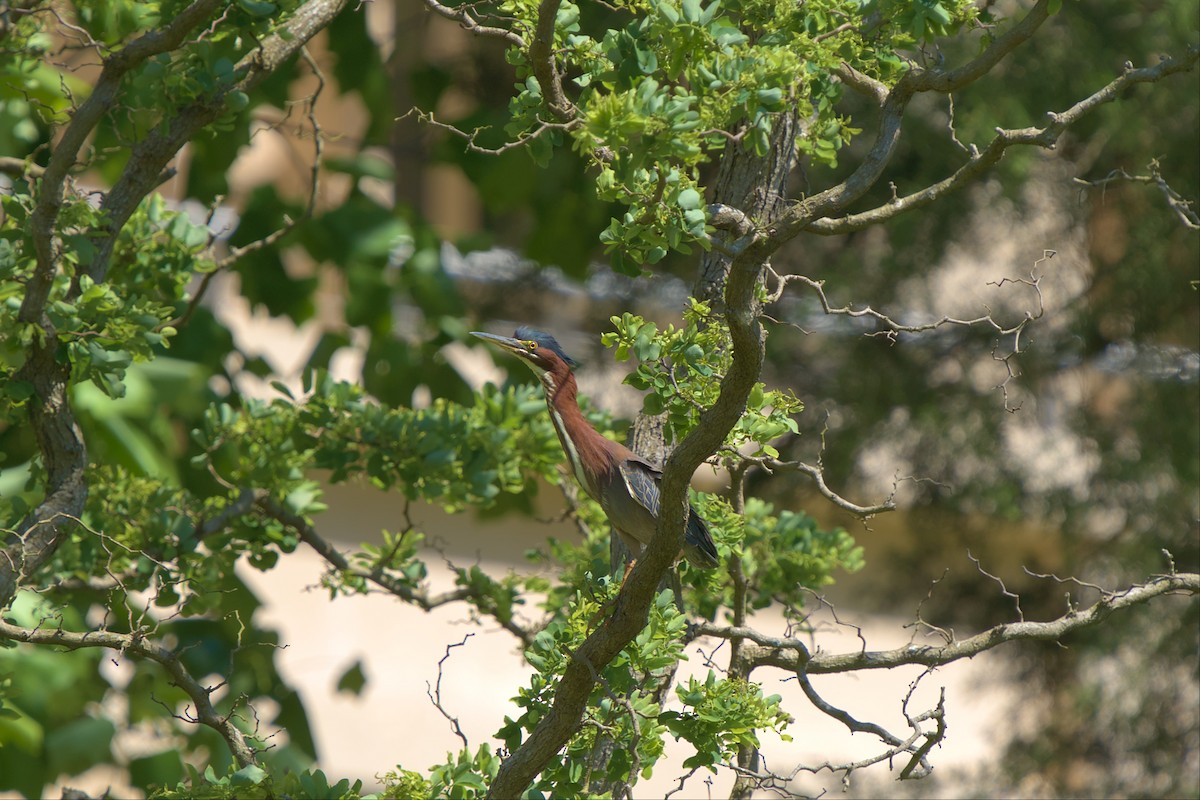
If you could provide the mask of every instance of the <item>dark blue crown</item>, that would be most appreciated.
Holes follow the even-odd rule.
[[[524,341],[535,341],[540,346],[552,351],[562,359],[569,367],[575,368],[579,363],[565,353],[561,346],[552,335],[526,326],[521,326],[514,333],[514,338]]]

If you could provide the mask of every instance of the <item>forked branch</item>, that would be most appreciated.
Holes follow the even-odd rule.
[[[208,726],[217,732],[227,744],[233,756],[241,767],[256,763],[256,750],[233,721],[232,715],[222,715],[213,706],[211,696],[219,686],[210,687],[202,685],[190,674],[177,652],[148,638],[141,631],[128,634],[99,630],[75,632],[53,627],[23,628],[0,618],[0,639],[45,646],[59,646],[70,650],[98,647],[105,648],[155,662],[162,666],[174,684],[186,693],[194,705],[195,712],[187,717],[189,721]]]
[[[1105,594],[1097,602],[1085,609],[1072,609],[1062,616],[1047,622],[1016,622],[1001,624],[963,640],[954,640],[938,646],[911,645],[886,651],[869,651],[865,649],[849,653],[818,653],[813,655],[801,640],[790,637],[771,637],[751,628],[702,623],[696,627],[696,633],[724,639],[742,638],[754,644],[746,646],[746,657],[757,667],[774,667],[793,672],[803,669],[808,675],[846,672],[869,669],[888,669],[910,665],[938,666],[974,656],[1009,642],[1024,641],[1058,641],[1072,633],[1099,624],[1116,611],[1140,605],[1160,596],[1171,594],[1200,595],[1200,575],[1192,572],[1157,576],[1142,584],[1136,584],[1125,591]]]
[[[1136,69],[1128,63],[1122,74],[1103,87],[1061,113],[1048,112],[1045,126],[1014,129],[997,128],[991,141],[981,151],[973,145],[968,146],[970,156],[966,163],[944,179],[911,194],[894,199],[871,210],[841,217],[821,216],[808,223],[803,229],[823,235],[840,235],[861,230],[886,221],[903,213],[926,206],[947,194],[972,183],[999,162],[1010,147],[1033,145],[1052,150],[1066,129],[1101,106],[1116,99],[1122,91],[1135,84],[1156,82],[1170,75],[1192,70],[1200,57],[1200,48],[1193,47],[1178,59],[1166,58],[1155,66]],[[1164,190],[1172,207],[1190,227],[1200,227],[1200,223],[1188,224],[1187,204],[1166,186]]]

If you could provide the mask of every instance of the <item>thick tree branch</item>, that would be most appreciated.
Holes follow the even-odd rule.
[[[1173,594],[1200,595],[1200,573],[1179,573],[1155,577],[1146,583],[1135,585],[1123,592],[1107,594],[1085,610],[1074,610],[1049,622],[1017,622],[998,625],[969,638],[939,646],[911,645],[887,651],[869,651],[864,648],[858,652],[838,654],[818,653],[812,656],[804,642],[794,638],[768,636],[748,627],[734,627],[703,623],[697,626],[697,633],[724,639],[744,638],[757,646],[746,656],[752,659],[756,667],[769,666],[792,671],[802,670],[808,674],[840,673],[868,669],[888,669],[910,665],[939,666],[964,658],[969,658],[1008,642],[1021,641],[1057,641],[1073,632],[1099,624],[1116,611],[1140,605],[1162,595]]]
[[[732,341],[732,364],[721,384],[721,391],[714,405],[702,414],[700,422],[670,455],[664,466],[657,532],[625,581],[611,616],[581,645],[561,677],[551,711],[538,724],[524,743],[505,760],[489,790],[488,798],[519,797],[547,763],[577,731],[597,675],[646,625],[648,610],[659,582],[679,554],[688,506],[687,489],[690,477],[697,467],[720,446],[745,409],[747,399],[761,371],[766,339],[759,322],[755,292],[765,266],[768,253],[752,244],[730,263],[724,294],[725,315]]]
[[[571,121],[576,115],[576,110],[563,91],[561,75],[553,48],[556,19],[562,0],[540,0],[537,24],[534,37],[530,44],[528,54],[534,75],[541,89],[547,108],[555,118],[562,122]]]
[[[176,652],[145,637],[143,631],[127,634],[104,631],[73,632],[55,628],[41,628],[27,629],[0,619],[0,639],[46,646],[60,646],[71,650],[96,647],[106,648],[159,663],[171,678],[172,682],[188,695],[195,707],[194,716],[190,720],[212,728],[223,738],[240,767],[256,763],[256,751],[232,720],[232,715],[222,715],[212,706],[211,695],[218,687],[205,687],[193,678]]]
[[[1065,130],[1084,116],[1116,98],[1125,89],[1133,84],[1155,82],[1175,73],[1190,71],[1200,57],[1200,49],[1192,48],[1180,59],[1165,59],[1155,66],[1135,69],[1128,65],[1123,73],[1101,89],[1061,113],[1048,112],[1049,123],[1045,126],[1009,130],[998,128],[994,137],[982,151],[971,146],[969,160],[948,177],[921,190],[868,211],[837,218],[824,217],[809,223],[805,230],[824,235],[840,235],[860,230],[886,221],[900,214],[926,206],[947,194],[972,183],[1001,160],[1010,146],[1035,145],[1052,150]]]
[[[139,204],[157,183],[158,176],[178,151],[200,131],[227,113],[226,98],[235,91],[248,92],[291,58],[317,33],[328,25],[347,5],[350,0],[308,0],[275,33],[263,40],[257,49],[243,57],[234,68],[235,80],[177,110],[166,127],[156,129],[134,147],[127,166],[101,204],[101,208],[106,214],[106,225],[94,236],[97,252],[88,272],[98,282],[104,279],[118,234]]]

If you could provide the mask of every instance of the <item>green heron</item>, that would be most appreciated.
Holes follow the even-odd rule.
[[[527,327],[519,327],[511,338],[478,332],[472,334],[518,357],[531,368],[541,381],[552,421],[576,479],[589,496],[601,505],[612,527],[635,556],[654,534],[659,511],[661,470],[626,447],[603,436],[587,422],[577,402],[577,384],[572,370],[577,363],[565,353],[553,336]],[[706,523],[691,506],[685,532],[683,553],[690,564],[709,570],[719,565],[718,553]]]

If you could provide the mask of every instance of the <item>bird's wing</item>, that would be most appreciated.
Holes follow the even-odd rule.
[[[620,474],[632,498],[652,515],[652,519],[657,519],[660,511],[660,494],[659,483],[662,477],[661,471],[649,462],[639,458],[628,458],[619,463]],[[719,565],[718,552],[707,525],[694,508],[689,503],[689,512],[684,539],[684,555],[690,563],[700,568],[711,569]]]
[[[662,477],[661,471],[645,460],[638,458],[628,458],[618,463],[620,474],[631,496],[657,519],[659,513],[660,503],[660,494],[659,483]]]

